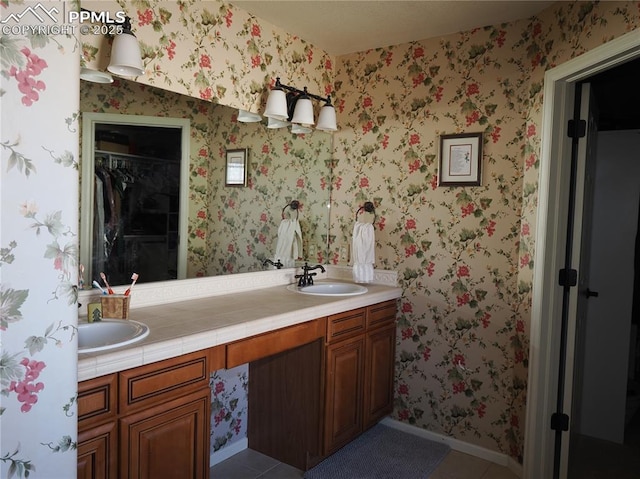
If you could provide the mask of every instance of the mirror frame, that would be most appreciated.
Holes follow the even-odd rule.
[[[187,243],[189,206],[190,120],[183,118],[175,118],[135,115],[82,112],[82,141],[80,223],[80,263],[85,266],[84,274],[90,280],[85,282],[85,288],[92,288],[91,283],[95,272],[91,271],[93,247],[93,221],[86,221],[85,218],[93,218],[93,209],[95,194],[93,174],[95,166],[95,124],[108,124],[181,128],[180,185],[179,210],[179,222],[178,227],[179,233],[177,279],[185,279],[187,270]]]

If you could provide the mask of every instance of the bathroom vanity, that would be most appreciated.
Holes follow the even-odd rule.
[[[151,335],[137,344],[102,353],[79,355],[78,477],[140,478],[181,477],[206,478],[209,473],[210,396],[209,377],[212,371],[249,363],[249,408],[248,437],[249,447],[301,469],[309,469],[392,411],[396,305],[400,288],[368,284],[368,293],[350,297],[323,297],[302,295],[278,286],[131,310],[131,317],[150,326]]]
[[[209,371],[223,356],[223,348],[219,347],[197,352],[80,382],[78,394],[78,478],[124,478],[183,477],[203,478],[208,476],[208,459],[210,411]]]

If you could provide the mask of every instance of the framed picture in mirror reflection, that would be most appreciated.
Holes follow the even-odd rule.
[[[248,170],[248,148],[242,149],[230,149],[226,150],[225,186],[241,186],[239,187],[247,186]]]

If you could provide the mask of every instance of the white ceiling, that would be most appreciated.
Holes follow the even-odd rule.
[[[333,55],[339,55],[405,43],[472,29],[531,17],[556,2],[539,0],[523,1],[504,0],[500,1],[488,0],[465,1],[459,0],[409,0],[327,0],[229,0],[232,4],[297,36]]]

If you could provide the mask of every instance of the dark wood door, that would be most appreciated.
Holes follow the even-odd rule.
[[[325,454],[330,454],[362,432],[362,408],[364,368],[365,341],[364,336],[359,336],[327,346],[327,369],[325,415],[325,436],[324,440]]]

